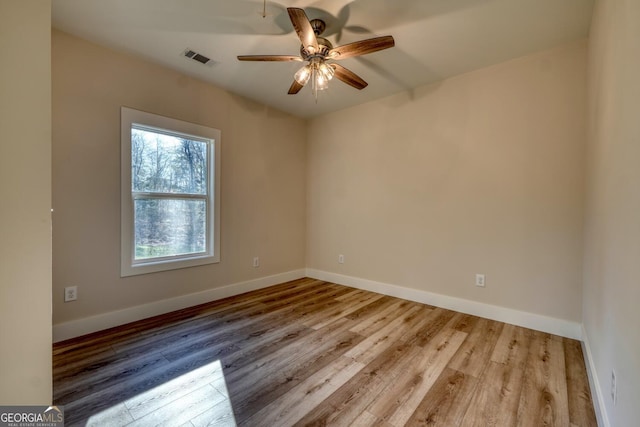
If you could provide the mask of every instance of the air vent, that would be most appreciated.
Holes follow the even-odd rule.
[[[183,56],[187,58],[191,59],[205,65],[212,66],[213,66],[215,62],[208,57],[192,50],[187,48],[187,49],[183,51]]]

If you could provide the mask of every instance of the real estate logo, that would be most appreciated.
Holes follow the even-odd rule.
[[[0,427],[64,427],[64,408],[61,406],[46,406],[0,406]]]

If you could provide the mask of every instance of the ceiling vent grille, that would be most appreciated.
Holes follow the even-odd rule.
[[[192,50],[187,48],[183,51],[182,55],[185,57],[198,62],[205,65],[212,66],[214,65],[215,61],[212,60],[208,57]]]

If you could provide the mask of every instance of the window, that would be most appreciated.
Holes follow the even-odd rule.
[[[220,131],[211,128],[122,107],[121,114],[121,277],[219,262],[219,195]]]

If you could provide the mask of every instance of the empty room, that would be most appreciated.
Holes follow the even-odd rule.
[[[2,249],[0,277],[0,424],[17,420],[29,407],[58,412],[67,426],[321,426],[636,426],[640,417],[640,314],[635,305],[640,299],[640,167],[640,2],[633,0],[335,0],[276,2],[257,0],[56,0],[22,1],[0,0]]]

